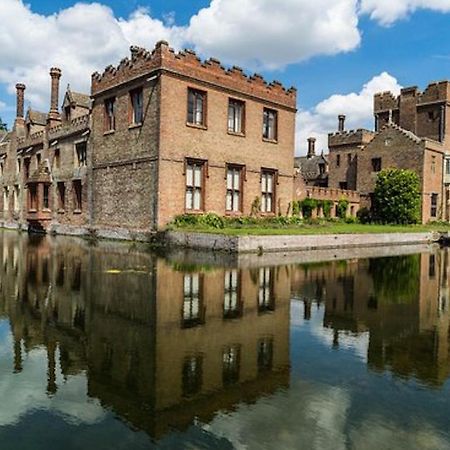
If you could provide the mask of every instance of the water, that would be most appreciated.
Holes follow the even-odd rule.
[[[293,255],[233,258],[224,256],[177,252],[160,257],[130,244],[106,243],[91,244],[72,238],[31,239],[13,232],[0,232],[0,449],[231,449],[450,449],[450,392],[448,250],[409,247]],[[394,257],[372,257],[386,252]]]

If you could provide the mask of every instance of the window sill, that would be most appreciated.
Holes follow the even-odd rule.
[[[51,212],[51,209],[47,208],[43,208],[41,212],[47,213]]]
[[[129,130],[138,129],[136,128],[141,128],[143,124],[141,123],[133,123],[134,124],[130,124],[128,127]]]
[[[38,211],[35,209],[30,209],[29,208],[28,213],[35,213]]]
[[[227,134],[229,135],[239,137],[245,137],[245,133],[243,132],[237,132],[229,131],[228,129]]]
[[[206,130],[207,130],[207,126],[205,125],[201,125],[187,122],[186,125],[188,127],[197,129]]]
[[[116,133],[114,132],[117,130],[113,129],[115,130],[109,130],[104,132],[103,135],[106,136]]]
[[[194,210],[186,209],[185,207],[185,214],[197,215],[201,215],[204,214],[204,210]]]
[[[242,216],[242,211],[226,211],[225,214],[225,216],[230,217],[238,217]]]
[[[276,216],[275,212],[259,212],[260,216],[267,217],[272,217]]]
[[[278,144],[278,140],[276,139],[272,139],[262,138],[262,141],[268,143],[274,144]]]
[[[73,214],[78,214],[76,215],[82,214],[82,210],[77,209],[73,211]]]

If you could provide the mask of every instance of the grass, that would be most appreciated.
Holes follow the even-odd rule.
[[[176,231],[209,233],[234,236],[277,235],[303,235],[336,234],[404,233],[425,232],[436,231],[443,232],[450,231],[450,224],[405,225],[394,225],[366,224],[335,222],[322,222],[317,224],[311,224],[276,226],[243,225],[238,227],[226,227],[221,229],[198,225],[177,227],[173,226],[169,229]]]

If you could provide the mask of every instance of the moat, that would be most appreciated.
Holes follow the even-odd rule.
[[[449,250],[435,246],[403,247],[397,250],[372,249],[372,256],[361,249],[315,257],[312,263],[304,255],[236,257],[180,251],[161,256],[133,244],[106,242],[95,243],[68,237],[35,237],[0,230],[0,440],[2,449],[185,449],[450,449]]]

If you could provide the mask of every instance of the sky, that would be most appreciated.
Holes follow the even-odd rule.
[[[317,149],[327,151],[326,138],[328,132],[336,131],[338,114],[347,114],[346,128],[373,128],[373,93],[388,90],[398,93],[401,87],[416,85],[423,89],[431,82],[450,78],[450,0],[151,0],[74,1],[70,0],[0,0],[0,117],[11,126],[15,113],[15,82],[26,83],[26,106],[46,112],[49,108],[49,67],[56,66],[63,68],[62,93],[69,82],[72,89],[89,93],[90,74],[111,64],[116,65],[128,54],[130,45],[139,45],[151,49],[158,40],[165,39],[177,50],[191,47],[203,58],[216,57],[226,66],[239,65],[249,74],[260,72],[268,81],[279,80],[288,88],[294,85],[298,90],[296,154],[306,154],[306,138],[313,136],[318,139]]]

